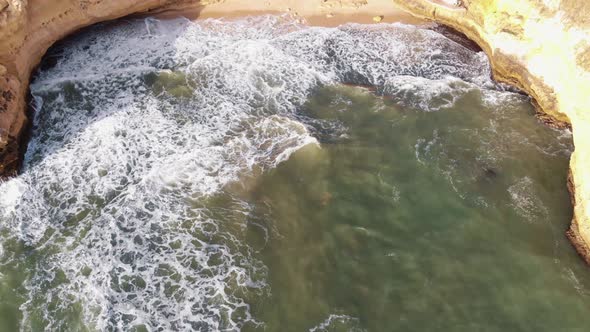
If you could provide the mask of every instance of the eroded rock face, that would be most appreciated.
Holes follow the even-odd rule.
[[[574,205],[574,218],[570,229],[567,233],[581,255],[590,263],[590,173],[588,167],[590,163],[590,44],[590,2],[575,0],[464,0],[454,6],[437,0],[393,0],[398,4],[419,17],[435,20],[459,30],[478,43],[489,56],[496,79],[516,85],[533,96],[544,120],[559,125],[571,125],[575,144],[575,151],[571,158],[569,185]]]

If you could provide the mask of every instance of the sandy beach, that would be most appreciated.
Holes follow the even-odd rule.
[[[214,0],[202,5],[188,4],[164,9],[150,14],[163,18],[182,16],[195,20],[214,18],[223,18],[228,19],[254,15],[271,14],[290,14],[301,19],[302,23],[317,26],[333,27],[346,23],[355,23],[370,24],[399,22],[409,24],[420,24],[426,21],[414,17],[396,6],[389,0],[324,0],[311,3],[295,0],[277,1],[221,0]]]

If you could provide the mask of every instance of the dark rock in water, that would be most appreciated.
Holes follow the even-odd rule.
[[[481,166],[481,171],[482,172],[477,175],[477,181],[481,187],[480,186],[480,190],[488,190],[485,188],[488,188],[490,184],[494,183],[498,178],[499,174],[498,170],[495,169],[490,167],[485,166]]]
[[[486,177],[492,179],[492,178],[496,178],[498,175],[497,171],[491,168],[484,168],[484,173]]]

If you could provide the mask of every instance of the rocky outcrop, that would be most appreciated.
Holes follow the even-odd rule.
[[[167,7],[199,9],[212,3],[221,3],[211,11],[231,14],[246,11],[290,11],[295,14],[333,18],[336,12],[348,14],[361,12],[371,20],[375,17],[383,18],[380,7],[384,4],[391,7],[395,3],[418,17],[437,21],[462,32],[477,43],[488,55],[491,61],[495,78],[514,85],[530,94],[534,99],[541,116],[545,121],[558,126],[572,126],[576,150],[572,156],[569,184],[574,204],[574,219],[568,234],[582,256],[590,263],[590,173],[583,167],[590,164],[590,91],[590,2],[577,0],[284,0],[278,1],[230,0],[0,0],[0,174],[10,174],[17,169],[22,146],[20,142],[26,122],[25,97],[31,72],[48,48],[56,41],[78,29],[91,24],[157,8]]]
[[[476,42],[489,55],[495,79],[515,85],[532,96],[542,119],[557,126],[572,126],[575,149],[571,159],[568,184],[574,206],[574,216],[572,224],[567,234],[581,255],[590,263],[590,167],[590,90],[590,2],[574,0],[464,0],[460,1],[426,0],[392,0],[420,18],[435,20],[460,31]]]

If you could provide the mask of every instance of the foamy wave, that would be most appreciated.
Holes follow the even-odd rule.
[[[351,24],[338,28],[313,28],[301,26],[288,17],[267,16],[232,22],[212,20],[196,23],[185,20],[161,21],[151,19],[107,26],[81,34],[68,44],[57,66],[41,73],[31,87],[38,111],[23,174],[0,185],[0,209],[3,231],[2,246],[14,240],[35,251],[35,256],[2,256],[2,261],[20,259],[33,266],[24,282],[29,298],[21,307],[23,314],[22,330],[31,329],[33,322],[49,330],[77,329],[58,317],[79,317],[80,325],[100,330],[128,330],[137,325],[156,330],[239,330],[247,321],[260,325],[250,313],[247,297],[267,294],[266,268],[247,244],[240,230],[249,222],[249,204],[236,200],[219,212],[207,200],[255,168],[268,169],[288,159],[291,153],[308,144],[318,144],[297,112],[312,91],[322,85],[342,83],[367,84],[403,102],[429,111],[451,106],[464,91],[479,88],[503,90],[490,79],[489,66],[483,53],[474,53],[432,31],[398,24],[371,27]],[[327,329],[337,317],[331,317],[315,330]]]
[[[543,203],[535,194],[533,182],[529,177],[523,177],[507,189],[516,212],[531,223],[533,223],[543,219],[548,214],[547,209]]]
[[[454,106],[457,100],[468,91],[476,89],[476,86],[471,85],[460,79],[453,77],[449,77],[439,80],[431,80],[420,77],[404,76],[397,76],[386,81],[383,91],[384,94],[392,97],[396,100],[399,100],[407,106],[429,111],[437,111],[443,108],[448,108]]]
[[[345,315],[341,315],[331,314],[328,318],[313,328],[309,329],[309,332],[317,332],[338,331],[361,332],[366,330],[359,327],[358,319]]]

